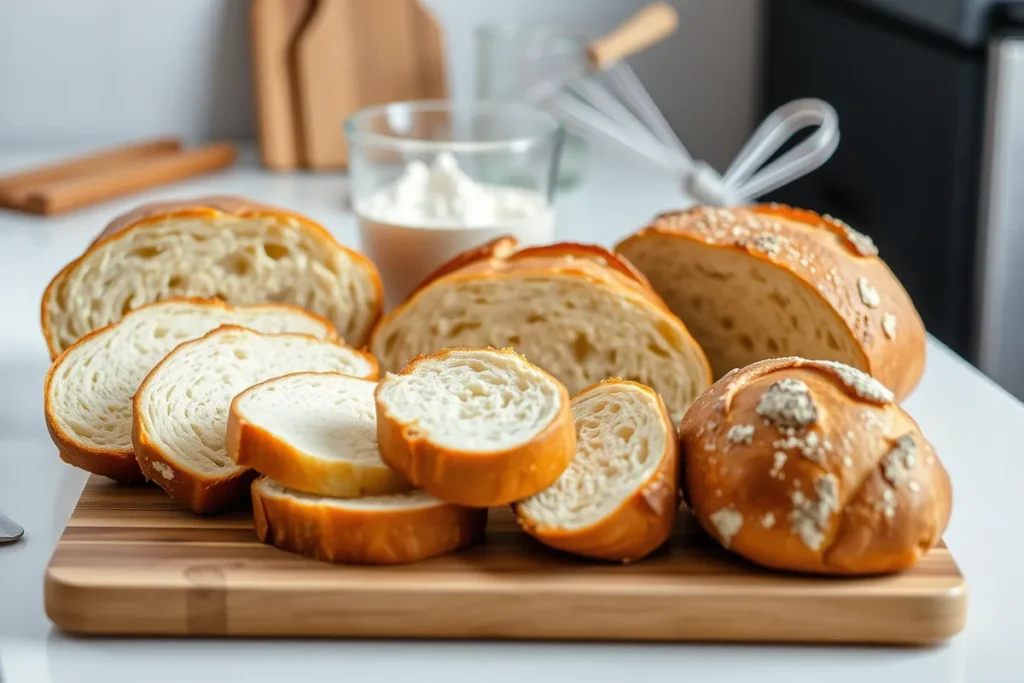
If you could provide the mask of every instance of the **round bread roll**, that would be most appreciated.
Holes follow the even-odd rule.
[[[693,404],[682,422],[681,433],[684,496],[700,524],[725,547],[758,564],[777,569],[826,574],[860,575],[893,572],[911,567],[938,542],[949,521],[952,494],[949,477],[913,419],[894,401],[892,392],[870,376],[841,363],[790,358],[764,360],[727,374]]]

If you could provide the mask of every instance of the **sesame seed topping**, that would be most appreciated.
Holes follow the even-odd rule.
[[[882,320],[882,328],[885,335],[888,339],[895,339],[896,335],[897,323],[895,315],[891,313],[884,313]]]
[[[876,256],[878,252],[877,248],[870,237],[854,229],[844,222],[827,215],[823,217],[842,228],[849,242],[860,255],[865,256]]]
[[[844,364],[833,361],[812,361],[808,364],[830,369],[840,380],[844,385],[853,390],[858,397],[875,403],[882,404],[891,403],[894,399],[894,394],[877,380],[866,373]]]
[[[885,518],[891,520],[895,515],[897,500],[895,494],[892,490],[887,488],[882,491],[881,500],[877,502],[875,508],[883,513]]]
[[[724,547],[730,547],[732,539],[741,528],[744,520],[742,514],[734,510],[726,508],[723,508],[711,514],[709,517],[717,532],[719,539]]]
[[[728,441],[734,444],[751,444],[755,429],[754,425],[734,425],[728,430],[727,437]]]
[[[819,550],[824,541],[825,534],[832,515],[838,508],[838,482],[832,474],[822,474],[815,483],[816,500],[812,500],[799,491],[794,492],[791,496],[793,508],[790,514],[791,528],[811,550]]]
[[[857,286],[862,303],[870,308],[875,308],[881,303],[879,294],[876,289],[868,282],[867,278],[860,276],[857,281]]]
[[[783,477],[781,471],[787,460],[787,454],[780,451],[776,451],[773,456],[773,466],[769,473],[772,478],[781,480]]]
[[[852,467],[853,465],[853,461],[852,457],[848,455],[844,455],[842,459],[842,462],[845,467]]]
[[[792,429],[788,429],[786,438],[774,441],[773,446],[778,449],[789,450],[796,450],[804,457],[819,464],[823,462],[826,451],[832,450],[832,443],[826,439],[822,440],[816,432],[809,433],[802,437],[794,435]]]
[[[817,409],[807,386],[803,381],[786,378],[771,384],[766,391],[762,394],[756,407],[756,413],[779,427],[805,427],[816,422],[818,416]]]
[[[783,236],[772,233],[763,233],[756,236],[750,240],[750,245],[756,250],[771,256],[776,256],[781,248],[788,245],[788,240]]]
[[[908,487],[911,492],[917,494],[920,490],[920,484],[916,481],[911,480],[908,484]]]
[[[761,518],[761,523],[764,528],[772,528],[775,523],[775,517],[773,513],[769,512]]]
[[[894,486],[898,486],[909,479],[911,470],[915,467],[918,455],[917,446],[911,435],[905,434],[897,439],[893,447],[886,455],[883,460],[883,475],[888,482]]]
[[[708,441],[703,444],[703,449],[706,451],[716,451],[717,447],[716,443],[712,441]]]

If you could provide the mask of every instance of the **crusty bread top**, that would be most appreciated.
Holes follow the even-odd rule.
[[[397,422],[413,425],[417,432],[440,447],[461,452],[497,452],[517,447],[529,442],[548,429],[562,409],[565,390],[554,378],[511,350],[477,349],[450,349],[439,353],[414,359],[398,374],[387,373],[379,384],[376,395],[378,404]]]
[[[615,249],[628,253],[630,243],[653,234],[679,236],[712,247],[742,250],[754,258],[775,264],[807,283],[838,313],[860,346],[871,374],[901,397],[906,396],[918,382],[923,372],[925,353],[924,326],[909,296],[884,262],[870,239],[839,220],[775,203],[728,209],[704,206],[659,215],[650,225],[622,241]]]
[[[645,495],[641,490],[666,457],[676,457],[676,432],[658,395],[649,388],[634,382],[610,379],[582,391],[571,399],[577,437],[575,458],[553,485],[518,504],[517,512],[524,514],[538,527],[577,530],[594,525],[612,513],[633,495],[644,496],[652,506],[662,500],[669,501],[673,496],[661,496],[652,491]],[[676,485],[676,481],[661,483],[669,494]],[[674,516],[676,506],[666,505]]]

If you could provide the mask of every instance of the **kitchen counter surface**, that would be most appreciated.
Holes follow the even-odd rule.
[[[7,683],[154,683],[236,679],[254,683],[311,678],[386,681],[500,682],[714,680],[756,680],[762,683],[851,683],[999,681],[1024,681],[1020,649],[1024,635],[1024,591],[1016,561],[1024,562],[1024,553],[1016,545],[1016,487],[1024,478],[1024,460],[1016,428],[1024,425],[1024,406],[939,343],[930,338],[925,379],[905,404],[941,455],[954,483],[954,513],[946,538],[968,579],[970,604],[967,630],[944,645],[924,649],[831,647],[586,644],[459,642],[115,640],[70,638],[53,629],[42,610],[43,570],[85,481],[85,474],[61,463],[47,435],[42,416],[41,386],[48,360],[39,328],[38,309],[41,293],[52,276],[87,244],[111,216],[141,201],[219,192],[237,193],[299,210],[324,223],[345,244],[357,246],[354,218],[346,209],[343,176],[274,175],[261,171],[250,157],[232,170],[47,220],[0,211],[0,484],[0,510],[27,528],[24,541],[0,548],[0,681]],[[584,183],[558,199],[558,238],[610,244],[656,212],[684,204],[671,180],[626,158],[596,158]],[[0,174],[79,151],[62,148],[0,152]]]

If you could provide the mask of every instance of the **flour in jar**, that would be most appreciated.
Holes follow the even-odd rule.
[[[460,167],[452,153],[439,153],[429,165],[417,159],[406,165],[397,181],[355,201],[363,250],[376,263],[384,282],[386,302],[389,308],[401,302],[436,268],[460,252],[504,235],[514,235],[523,247],[549,243],[553,240],[554,211],[543,193],[525,188],[476,182]]]

